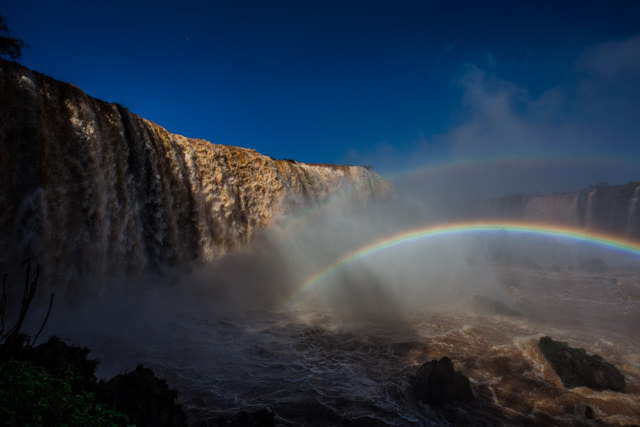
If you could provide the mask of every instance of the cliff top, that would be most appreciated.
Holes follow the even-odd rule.
[[[88,96],[92,101],[105,104],[114,105],[121,109],[126,111],[155,126],[160,128],[169,133],[186,138],[190,141],[200,142],[232,148],[237,148],[250,151],[259,154],[255,149],[230,145],[218,144],[212,142],[201,138],[195,138],[177,134],[168,130],[160,125],[131,112],[127,108],[116,102],[111,102],[105,101],[87,94],[79,87],[71,83],[58,80],[45,74],[31,69],[21,64],[11,61],[0,59],[0,73],[8,75],[12,75],[19,79],[25,79],[34,80],[29,76],[33,76],[61,89],[67,98],[74,98],[84,96]],[[279,160],[272,158],[272,160],[281,161],[285,161],[312,166],[317,166],[329,168],[335,170],[341,170],[345,172],[354,165],[345,165],[325,163],[311,163],[299,162],[292,159],[285,159]],[[370,170],[371,166],[362,166],[366,169]],[[3,79],[7,77],[2,76]]]

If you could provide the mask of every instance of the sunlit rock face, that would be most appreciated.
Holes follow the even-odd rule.
[[[569,193],[542,195],[516,195],[486,200],[480,204],[479,208],[471,215],[540,222],[578,227],[605,232],[634,239],[640,239],[640,182],[632,182],[622,185],[601,185],[585,190]]]
[[[14,63],[2,61],[0,65],[0,266],[6,271],[27,256],[42,264],[47,278],[62,287],[87,277],[125,277],[201,261],[209,262],[232,248],[245,245],[276,216],[315,203],[320,203],[341,192],[356,194],[356,198],[387,197],[393,190],[389,183],[369,170],[354,166],[314,165],[274,160],[253,150],[214,144],[173,134],[117,105],[92,98],[74,86],[60,82]]]

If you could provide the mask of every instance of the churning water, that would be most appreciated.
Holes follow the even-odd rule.
[[[126,363],[144,362],[166,378],[178,391],[192,423],[266,408],[275,413],[276,423],[283,425],[469,425],[523,424],[538,425],[580,425],[584,423],[633,424],[640,423],[640,319],[640,274],[633,262],[602,272],[577,271],[561,265],[544,265],[496,261],[496,276],[504,290],[504,301],[522,315],[511,317],[475,304],[470,293],[459,291],[449,303],[405,314],[401,321],[377,317],[337,318],[333,312],[301,303],[283,310],[224,315],[205,304],[187,310],[167,310],[167,317],[156,325],[156,334],[135,340],[123,338],[123,330],[114,330],[111,338],[101,337],[91,344],[101,362],[101,374],[109,376],[134,367]],[[536,346],[543,334],[603,356],[621,370],[627,380],[627,393],[564,387]],[[476,399],[442,407],[431,407],[416,400],[411,391],[411,377],[423,362],[449,356],[457,369],[469,376]],[[586,406],[592,407],[596,422],[586,419]]]

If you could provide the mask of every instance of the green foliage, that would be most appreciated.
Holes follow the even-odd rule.
[[[75,393],[80,390],[94,391],[97,385],[95,374],[98,362],[88,358],[89,350],[87,347],[70,346],[66,344],[57,337],[53,336],[45,343],[40,345],[34,349],[27,349],[28,357],[52,375],[58,377],[62,377],[69,372],[73,372],[74,376],[70,382]]]
[[[5,59],[9,59],[15,61],[19,59],[22,55],[22,49],[29,46],[20,39],[11,37],[8,28],[6,21],[6,17],[0,14],[0,33],[4,33],[4,35],[0,35],[0,58]]]
[[[90,349],[83,347],[69,346],[55,336],[48,341],[35,348],[27,344],[10,358],[0,361],[0,425],[60,425],[81,426],[126,425],[133,424],[139,426],[182,426],[186,424],[186,416],[179,405],[175,403],[177,392],[169,388],[165,381],[156,377],[152,371],[139,365],[135,371],[115,377],[109,381],[97,381],[95,375],[96,361],[87,358]],[[7,343],[1,343],[0,352],[4,352]]]
[[[4,425],[39,425],[102,426],[125,425],[129,423],[128,417],[96,402],[94,394],[86,391],[73,392],[72,384],[78,380],[78,375],[69,369],[61,376],[53,376],[42,367],[30,361],[11,360],[0,364],[0,422]]]
[[[27,267],[23,296],[15,325],[4,332],[4,318],[6,306],[6,274],[3,279],[0,294],[0,425],[97,426],[128,425],[132,422],[139,426],[182,426],[186,424],[186,417],[180,406],[175,403],[177,393],[163,380],[156,378],[152,371],[141,366],[131,373],[117,376],[109,382],[97,381],[95,374],[97,361],[88,358],[89,351],[87,347],[69,346],[55,336],[36,348],[34,344],[48,319],[53,301],[53,294],[50,300],[48,312],[38,333],[33,338],[21,332],[21,327],[27,315],[36,292],[39,268],[35,272],[35,276],[31,278],[31,263],[25,260]]]

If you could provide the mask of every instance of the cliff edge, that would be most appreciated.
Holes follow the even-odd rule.
[[[43,265],[47,278],[62,286],[86,277],[129,276],[200,261],[211,261],[232,248],[246,244],[277,215],[311,204],[322,203],[335,194],[347,192],[360,198],[385,197],[393,192],[391,185],[380,176],[364,168],[354,166],[316,165],[271,159],[250,149],[219,145],[173,134],[117,105],[90,97],[75,86],[61,82],[12,62],[2,61],[0,65],[0,269],[30,257]]]

